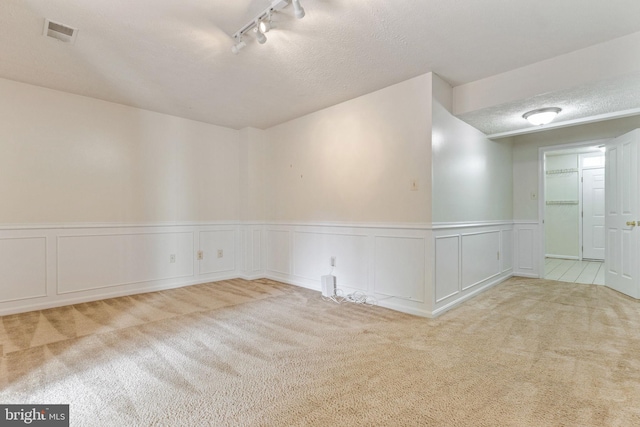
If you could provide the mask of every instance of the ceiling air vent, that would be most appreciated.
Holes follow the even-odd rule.
[[[79,29],[72,28],[68,26],[45,19],[43,35],[53,38],[66,43],[74,44]]]

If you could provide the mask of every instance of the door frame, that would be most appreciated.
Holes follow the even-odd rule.
[[[538,148],[538,252],[539,278],[544,278],[545,274],[545,226],[544,222],[545,208],[545,156],[548,152],[572,149],[577,149],[603,145],[612,138],[601,139],[572,143],[548,146],[543,146]],[[579,255],[582,256],[582,250]]]
[[[581,214],[579,217],[579,230],[580,260],[582,261],[584,258],[584,240],[583,242],[584,224],[583,225],[584,218],[583,214],[584,212],[584,185],[583,174],[585,170],[601,169],[599,168],[605,169],[605,166],[593,167],[583,167],[583,163],[582,159],[585,157],[597,157],[604,156],[604,153],[597,153],[582,153],[578,154],[578,158],[579,178],[580,178],[579,185],[579,211]]]

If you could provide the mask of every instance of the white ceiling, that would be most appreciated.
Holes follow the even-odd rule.
[[[459,115],[458,117],[491,137],[508,136],[524,133],[539,128],[531,125],[522,117],[523,113],[543,107],[558,107],[562,109],[561,114],[549,125],[543,129],[555,128],[567,124],[580,124],[602,119],[608,119],[622,117],[632,114],[640,114],[640,72],[613,77],[571,87],[481,109]]]
[[[272,2],[268,0],[1,0],[0,5],[0,77],[233,128],[253,127],[265,128],[433,70],[453,86],[457,86],[640,31],[640,0],[521,0],[515,1],[493,0],[300,0],[308,15],[303,20],[295,20],[290,6],[275,17],[278,28],[267,34],[269,41],[263,46],[250,39],[246,48],[238,55],[231,54],[232,39],[228,37]],[[45,17],[79,29],[76,44],[69,45],[41,36]],[[480,128],[497,115],[519,106],[507,105],[481,119]],[[488,133],[505,129],[489,124]]]

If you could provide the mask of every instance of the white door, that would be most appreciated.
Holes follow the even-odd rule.
[[[583,258],[598,260],[604,260],[605,250],[605,175],[604,168],[583,169],[583,220],[582,224],[583,230]]]
[[[606,239],[605,274],[605,285],[611,288],[635,298],[640,298],[640,287],[638,273],[638,238],[637,223],[640,219],[638,201],[638,192],[640,187],[638,182],[639,150],[640,128],[629,133],[612,140],[606,144],[605,184],[606,188],[606,213],[605,217]]]

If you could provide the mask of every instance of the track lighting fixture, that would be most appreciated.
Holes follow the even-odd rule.
[[[254,31],[256,34],[256,38],[259,44],[263,44],[266,43],[267,39],[265,35],[260,30],[257,26],[255,29],[254,27]]]
[[[271,27],[271,22],[269,21],[263,21],[265,20],[261,21],[258,27],[259,29],[262,33],[266,33],[270,31]]]
[[[264,34],[268,32],[273,28],[272,25],[271,13],[269,13],[267,17],[261,20],[258,26],[259,30]]]
[[[238,40],[231,49],[234,54],[238,54],[240,50],[242,50],[245,46],[246,48],[246,42],[243,41],[241,37]]]
[[[300,4],[300,0],[273,0],[270,6],[258,15],[251,21],[246,24],[231,37],[236,41],[231,51],[236,54],[247,45],[243,40],[243,36],[254,29],[256,40],[261,44],[266,43],[267,39],[265,34],[274,28],[272,21],[272,15],[283,9],[291,3],[293,4],[294,14],[297,19],[302,19],[305,15],[305,11]]]
[[[302,19],[305,15],[305,11],[303,7],[300,4],[299,0],[292,0],[294,11],[295,17],[298,19]]]

